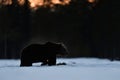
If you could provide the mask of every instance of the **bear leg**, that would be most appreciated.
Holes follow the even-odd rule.
[[[47,65],[48,63],[48,59],[44,59],[42,62],[41,66]]]
[[[32,66],[32,62],[29,60],[25,60],[21,59],[21,65],[20,63],[21,68],[23,66]]]
[[[21,62],[20,67],[28,66],[32,66],[32,63],[22,63]]]
[[[48,59],[48,64],[49,66],[56,65],[56,57],[55,57]]]

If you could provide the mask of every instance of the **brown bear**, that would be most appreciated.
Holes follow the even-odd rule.
[[[66,48],[63,44],[50,42],[48,42],[44,44],[32,44],[26,47],[22,50],[21,57],[21,62],[20,66],[32,66],[32,63],[38,62],[42,62],[41,66],[42,65],[47,65],[51,66],[52,65],[56,65],[56,55],[62,55],[60,56],[64,55],[67,55],[68,53],[67,49]]]

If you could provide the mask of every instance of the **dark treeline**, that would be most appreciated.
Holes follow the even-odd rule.
[[[67,47],[70,53],[67,57],[89,57],[108,58],[112,60],[115,59],[120,59],[120,37],[119,39],[120,31],[120,10],[119,12],[120,7],[119,2],[118,0],[114,1],[104,0],[100,0],[93,3],[90,3],[85,0],[72,0],[69,5],[64,6],[57,4],[53,8],[47,7],[41,7],[39,8],[35,11],[30,10],[28,1],[26,0],[26,2],[23,6],[15,5],[17,4],[16,0],[14,0],[14,4],[6,6],[0,6],[0,58],[19,58],[20,56],[20,52],[24,46],[25,47],[27,44],[34,43],[43,43],[47,41],[57,42],[61,42],[65,44]]]
[[[29,26],[30,22],[30,17],[29,13],[30,15],[30,10],[28,6],[28,1],[26,0],[26,1],[25,5],[21,6],[18,5],[17,2],[18,4],[17,0],[13,0],[13,4],[11,5],[1,5],[0,12],[0,29],[1,31],[0,40],[1,38],[0,43],[0,58],[6,58],[10,59],[13,58],[18,58],[21,56],[19,55],[21,48],[25,45],[23,44],[27,44],[30,36],[29,33],[30,35],[30,24]]]

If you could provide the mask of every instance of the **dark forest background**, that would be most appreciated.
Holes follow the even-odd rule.
[[[34,11],[29,8],[29,2],[26,0],[25,4],[21,6],[15,1],[17,0],[13,0],[13,4],[11,5],[0,5],[0,59],[16,59],[20,58],[20,53],[23,48],[27,45],[33,43],[44,43],[48,41],[56,42],[60,42],[64,43],[67,47],[70,53],[67,57],[92,57],[103,58],[107,58],[111,60],[119,60],[120,58],[120,5],[119,0],[98,0],[94,3],[90,3],[86,0],[71,0],[70,4],[65,6],[62,6],[58,4],[55,5],[54,8],[46,7],[41,7]]]

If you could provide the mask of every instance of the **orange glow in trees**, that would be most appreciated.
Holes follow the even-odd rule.
[[[89,3],[95,3],[97,1],[95,0],[88,0]]]

